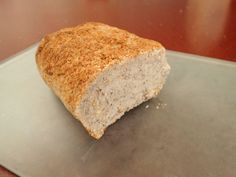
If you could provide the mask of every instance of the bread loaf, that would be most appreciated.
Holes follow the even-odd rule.
[[[74,117],[80,121],[93,138],[99,139],[103,135],[106,128],[120,118],[126,112],[147,100],[157,95],[161,89],[170,70],[170,67],[167,62],[165,56],[165,49],[161,44],[155,41],[142,38],[123,30],[104,24],[91,22],[72,28],[66,28],[50,34],[43,38],[36,53],[36,62],[40,73],[43,79],[46,83],[55,93]]]

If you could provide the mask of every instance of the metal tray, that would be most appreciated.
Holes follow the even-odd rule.
[[[34,57],[36,45],[31,48],[0,65],[0,164],[21,176],[28,177],[101,177],[110,176],[114,177],[150,177],[156,176],[164,177],[236,177],[236,63],[229,62],[177,52],[168,51],[168,60],[172,68],[171,73],[166,84],[158,97],[142,104],[124,115],[118,122],[108,128],[103,138],[98,141],[91,138],[77,120],[73,119],[71,115],[54,95],[41,79],[36,68]]]

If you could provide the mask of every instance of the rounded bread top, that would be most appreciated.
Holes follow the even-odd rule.
[[[82,97],[90,83],[95,79],[98,74],[111,65],[121,63],[126,60],[136,56],[159,48],[163,48],[161,44],[155,41],[142,38],[136,35],[123,30],[100,23],[90,22],[71,28],[66,28],[45,36],[40,43],[40,44],[36,53],[36,62],[43,78],[47,84],[51,87],[64,103],[69,110],[73,112],[77,103]]]

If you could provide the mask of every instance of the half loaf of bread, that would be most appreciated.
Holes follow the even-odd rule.
[[[165,49],[161,44],[155,41],[142,38],[123,30],[104,24],[91,22],[72,28],[66,28],[54,33],[50,34],[43,38],[38,48],[36,55],[36,62],[40,73],[43,79],[46,83],[55,93],[76,119],[80,120],[83,125],[94,138],[98,139],[103,135],[106,128],[120,118],[126,112],[147,100],[157,95],[161,89],[170,70],[170,67],[167,62],[165,56]]]

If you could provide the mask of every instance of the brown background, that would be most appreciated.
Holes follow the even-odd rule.
[[[228,60],[236,61],[236,0],[56,0],[42,0],[38,1],[34,0],[23,0],[19,1],[7,0],[0,0],[0,61],[37,42],[46,34],[64,27],[72,26],[89,21],[98,21],[114,25],[135,33],[141,36],[159,41],[168,49]],[[0,167],[0,177],[12,176]]]
[[[19,1],[5,0],[0,0],[0,60],[5,58],[25,48],[38,41],[46,34],[64,27],[73,26],[88,21],[99,21],[123,28],[142,36],[160,41],[167,48],[173,50],[236,61],[236,0],[142,0],[56,0],[42,0],[38,1],[34,0],[23,0]]]

